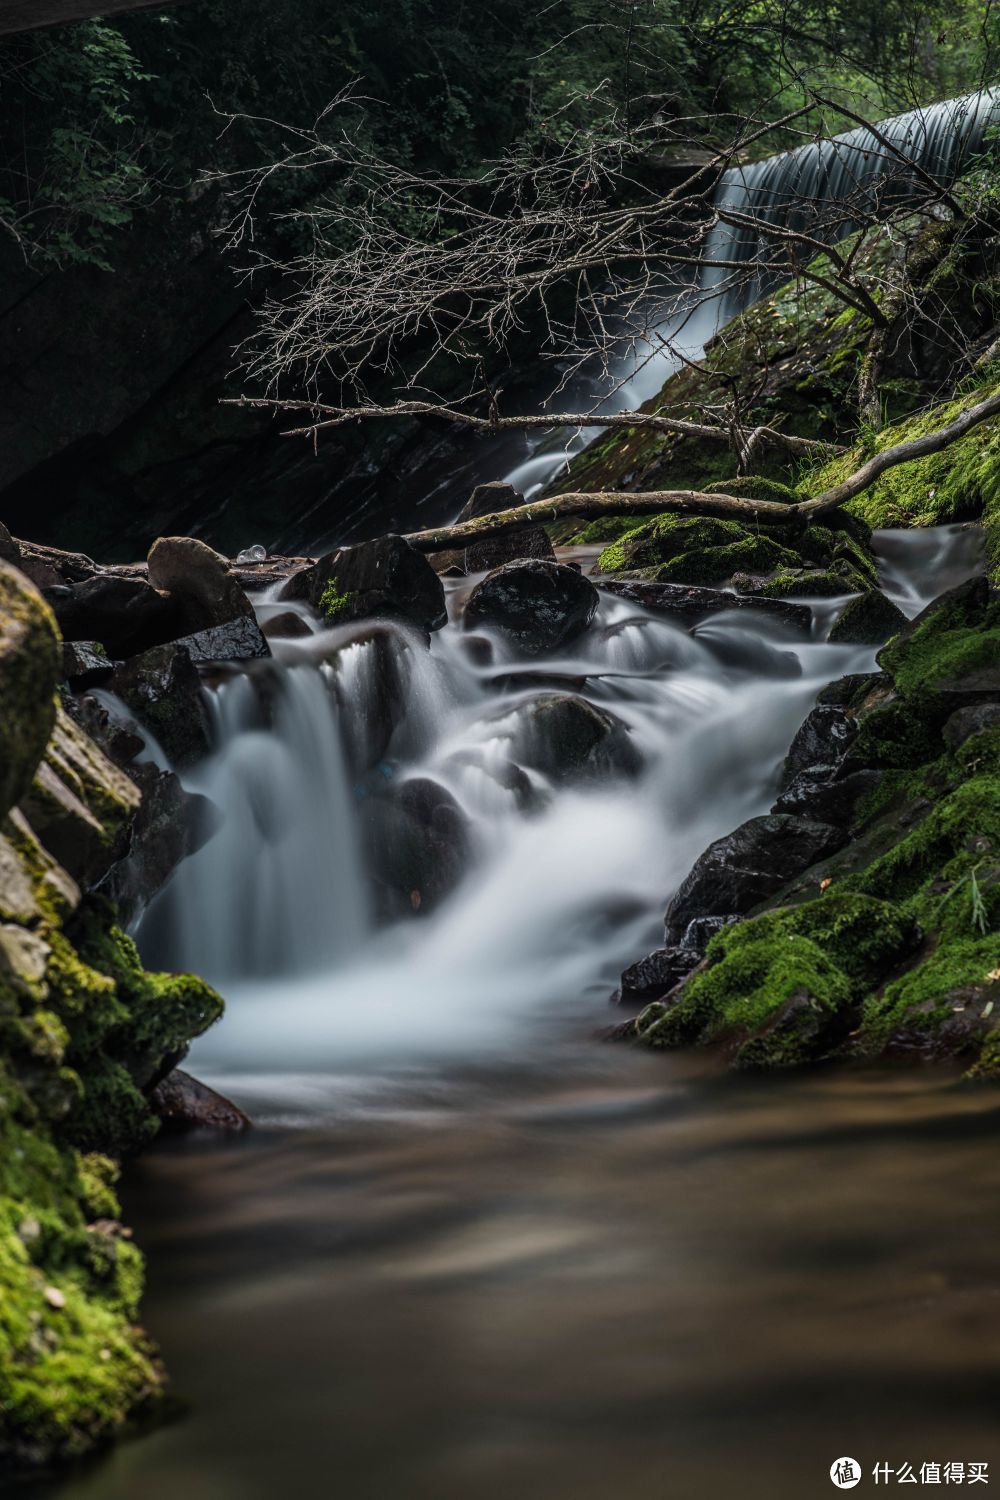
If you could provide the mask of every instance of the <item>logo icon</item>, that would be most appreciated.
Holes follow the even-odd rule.
[[[830,1470],[830,1477],[833,1484],[840,1489],[852,1489],[859,1483],[862,1476],[861,1468],[857,1461],[849,1457],[840,1457],[832,1464]]]

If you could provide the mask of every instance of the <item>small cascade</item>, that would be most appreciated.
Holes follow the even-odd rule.
[[[193,1065],[211,1079],[266,1070],[295,1079],[355,1066],[364,1071],[452,1056],[505,1056],[523,1049],[527,1032],[600,1011],[622,965],[661,942],[663,903],[711,840],[772,806],[779,767],[796,729],[827,680],[874,667],[872,649],[827,643],[832,601],[820,601],[811,635],[745,609],[715,614],[692,630],[606,595],[588,632],[556,658],[518,659],[500,636],[450,623],[427,644],[396,623],[328,632],[280,648],[286,658],[210,689],[219,747],[194,784],[221,809],[221,832],[182,867],[140,927],[139,942],[150,958],[202,971],[222,986],[229,1002],[226,1023],[197,1044]],[[887,587],[917,611],[931,544],[938,578],[950,583],[976,569],[977,534],[956,526],[900,548],[894,533],[880,539]],[[598,754],[577,747],[575,726],[595,711],[608,731]],[[450,600],[457,615],[464,585],[456,582]]]
[[[359,949],[369,930],[369,916],[356,841],[350,784],[325,669],[309,665],[289,665],[263,684],[273,696],[270,725],[264,721],[258,678],[239,675],[210,693],[218,751],[187,783],[210,799],[220,811],[220,829],[201,851],[188,859],[142,923],[143,949],[169,967],[194,969],[222,987],[246,975],[278,975],[307,971],[344,961]]]

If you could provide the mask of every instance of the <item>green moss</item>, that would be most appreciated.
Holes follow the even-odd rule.
[[[992,418],[937,454],[888,470],[871,489],[849,503],[848,511],[874,527],[928,526],[963,520],[982,520],[986,527],[988,561],[993,579],[1000,579],[1000,421]],[[1000,384],[982,386],[910,417],[872,436],[869,447],[876,452],[937,430],[1000,389]],[[808,493],[817,494],[853,472],[870,454],[869,449],[857,448],[808,475]]]
[[[969,932],[941,943],[920,965],[891,983],[865,1002],[858,1039],[860,1049],[875,1054],[907,1034],[932,1041],[944,1030],[960,1023],[971,1044],[975,1042],[974,1030],[978,1023],[992,1023],[993,1010],[1000,997],[1000,983],[988,977],[998,966],[997,936],[978,937]]]
[[[341,592],[336,578],[332,577],[327,584],[319,600],[319,610],[329,623],[334,623],[349,610],[351,603],[351,597],[349,593]]]
[[[708,946],[709,967],[688,981],[675,1005],[648,1007],[636,1021],[640,1039],[650,1045],[672,1047],[697,1043],[723,1043],[734,1049],[739,1066],[787,1066],[819,1054],[849,1018],[853,1002],[912,944],[913,922],[889,904],[842,891],[791,908],[774,911],[722,930]]]

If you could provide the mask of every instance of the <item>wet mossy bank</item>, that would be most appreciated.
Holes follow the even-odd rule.
[[[59,645],[55,621],[31,584],[16,570],[0,563],[0,681],[5,767],[0,818],[0,1480],[88,1453],[163,1393],[164,1371],[137,1320],[143,1276],[142,1256],[122,1224],[114,1190],[119,1159],[148,1141],[158,1128],[146,1095],[221,1011],[221,1000],[205,983],[190,976],[146,973],[130,939],[116,926],[114,908],[91,889],[128,854],[131,827],[142,799],[138,789],[71,718],[57,696]]]
[[[971,1076],[1000,1078],[1000,638],[1000,597],[980,577],[944,596],[879,652],[880,673],[836,683],[822,695],[818,711],[842,715],[844,735],[826,767],[809,769],[797,811],[806,817],[829,816],[831,791],[856,800],[837,852],[812,865],[741,920],[722,928],[709,943],[702,964],[671,993],[644,1009],[633,1026],[639,1040],[653,1046],[716,1045],[738,1068],[775,1069],[825,1059],[857,1060],[897,1056],[959,1060]]]

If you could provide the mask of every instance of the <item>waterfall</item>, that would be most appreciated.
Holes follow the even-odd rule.
[[[828,243],[852,233],[861,214],[867,217],[907,201],[913,194],[918,167],[948,190],[989,144],[989,129],[1000,121],[1000,88],[992,88],[897,115],[871,128],[863,127],[726,171],[715,189],[714,206],[762,223],[808,233]],[[581,372],[564,392],[564,405],[580,410],[633,411],[653,397],[682,362],[698,359],[719,328],[773,289],[782,277],[749,276],[740,271],[707,264],[693,289],[676,294],[642,337],[623,339],[602,379]],[[563,428],[528,441],[529,455],[502,476],[529,499],[536,498],[573,457],[599,438],[603,429]],[[764,229],[718,222],[709,232],[703,248],[706,262],[736,261],[745,266],[768,251]]]
[[[851,234],[863,217],[879,217],[884,211],[913,200],[920,170],[928,174],[946,190],[950,190],[988,144],[988,130],[1000,120],[1000,89],[992,88],[900,114],[871,128],[861,127],[749,164],[735,166],[724,173],[715,191],[715,206],[761,224],[805,232],[828,243]],[[740,273],[709,266],[703,273],[699,292],[721,288],[717,316],[720,323],[732,318],[775,285],[779,278],[742,278]],[[747,263],[767,253],[768,239],[764,228],[718,223],[710,233],[705,248],[705,259]]]

